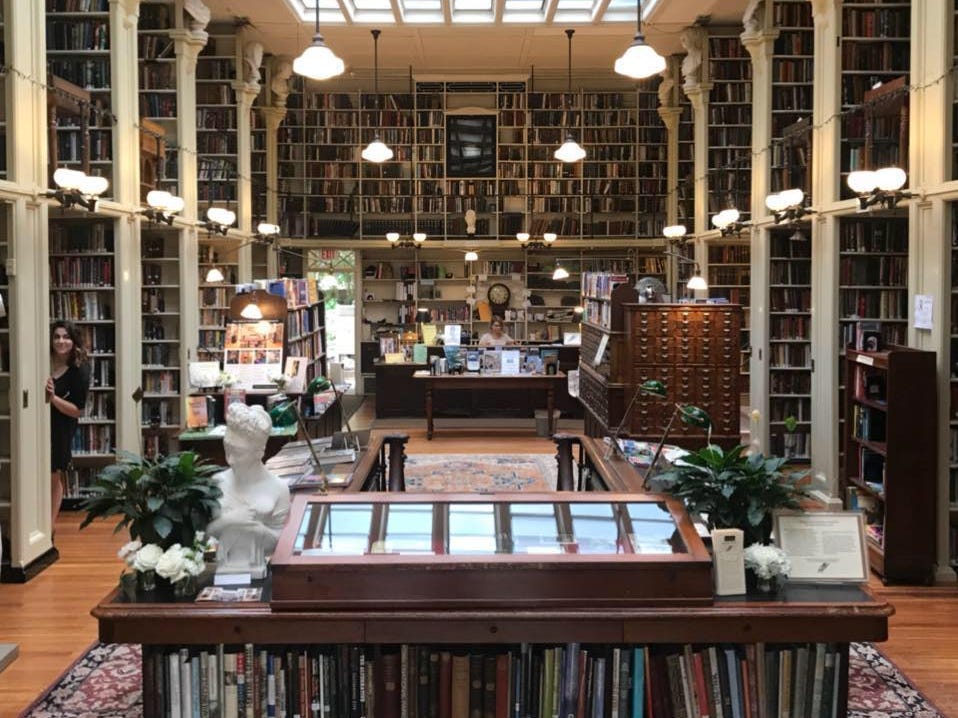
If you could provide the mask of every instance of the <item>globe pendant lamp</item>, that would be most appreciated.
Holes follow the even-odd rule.
[[[381,163],[390,160],[393,156],[393,152],[386,144],[381,141],[378,129],[372,141],[362,152],[361,155],[364,160],[375,163]],[[381,33],[379,29],[370,30],[374,40],[374,94],[376,98],[376,109],[380,110],[378,87],[378,39]]]
[[[577,143],[570,129],[567,131],[565,141],[554,153],[554,157],[562,162],[571,163],[582,160],[586,155],[586,151]],[[565,30],[568,40],[568,94],[571,100],[572,88],[572,38],[575,31],[572,29]]]
[[[631,44],[622,55],[616,61],[614,66],[616,73],[635,79],[642,79],[650,77],[663,71],[666,67],[666,60],[647,44],[641,30],[642,10],[641,0],[637,0],[637,30]]]
[[[315,32],[312,43],[302,54],[293,61],[292,68],[296,74],[315,80],[325,80],[342,74],[345,68],[343,60],[337,56],[326,44],[320,32],[320,19],[319,0],[315,0]]]

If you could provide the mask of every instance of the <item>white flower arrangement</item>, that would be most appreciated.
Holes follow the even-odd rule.
[[[206,568],[202,550],[198,550],[194,547],[184,547],[177,543],[166,550],[158,560],[156,566],[157,574],[175,584],[189,577],[198,576]]]
[[[137,553],[142,546],[142,542],[138,539],[125,543],[118,551],[117,556],[126,563],[127,566],[132,567]]]
[[[744,563],[746,569],[751,569],[759,580],[767,580],[787,578],[791,570],[791,563],[784,551],[778,547],[756,543],[744,548]]]
[[[284,390],[288,382],[289,377],[284,374],[278,374],[273,376],[269,377],[269,381],[275,384],[280,391]]]
[[[238,378],[232,373],[224,370],[220,372],[218,379],[218,384],[223,387],[230,387],[238,381]]]

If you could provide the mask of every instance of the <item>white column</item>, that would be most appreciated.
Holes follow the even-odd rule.
[[[278,129],[286,115],[286,108],[276,106],[263,108],[266,131],[266,162],[267,222],[278,224],[279,215],[278,200],[278,144],[277,137]],[[267,256],[267,270],[269,278],[278,276],[278,266],[276,252],[270,250]]]
[[[909,219],[909,321],[908,345],[936,352],[938,388],[937,554],[938,580],[954,583],[954,571],[950,568],[949,523],[951,362],[955,360],[951,355],[951,241],[952,205],[936,196],[928,201],[913,200]],[[932,83],[949,70],[952,56],[949,29],[953,14],[952,3],[945,0],[926,0],[911,4],[911,27],[920,33],[921,42],[912,42],[910,82],[925,88],[909,95],[909,186],[913,191],[940,186],[948,179],[951,133],[928,131],[931,127],[947,127],[945,120],[951,112],[949,82]],[[913,307],[915,294],[930,295],[933,302],[933,329],[914,329]]]
[[[839,411],[837,387],[839,383],[838,360],[840,348],[838,338],[838,220],[832,215],[818,215],[812,222],[812,327],[811,331],[813,371],[811,377],[813,420],[811,426],[811,471],[816,487],[833,496],[838,496],[839,463],[838,428]],[[815,208],[824,208],[838,201],[839,149],[840,123],[832,117],[840,111],[840,50],[841,14],[838,0],[812,0],[815,37],[811,198]]]
[[[237,228],[247,236],[252,234],[251,221],[252,212],[251,181],[252,164],[251,159],[251,116],[252,104],[259,92],[259,84],[236,82],[233,86],[236,95],[237,109]],[[239,250],[239,277],[241,282],[248,282],[251,278],[251,247],[248,245]]]
[[[10,562],[14,573],[20,573],[51,548],[50,411],[44,400],[45,381],[49,373],[49,323],[48,204],[29,197],[31,189],[42,193],[47,187],[46,90],[12,71],[6,76],[8,177],[15,183],[8,227],[8,256],[10,331],[11,486],[10,535],[11,541]],[[5,2],[6,62],[27,76],[46,78],[45,14],[42,2]]]
[[[141,382],[141,286],[139,218],[132,213],[117,219],[114,224],[115,328],[115,346],[116,440],[118,449],[140,454],[141,434],[139,404],[130,398]],[[137,27],[139,0],[110,0],[111,78],[111,107],[116,119],[113,129],[113,196],[118,204],[127,209],[139,207],[140,180],[139,165],[140,149],[138,123],[138,65],[130,60],[137,56]]]
[[[750,240],[751,288],[749,314],[751,354],[749,361],[749,394],[751,407],[760,411],[760,421],[750,420],[751,443],[767,454],[769,444],[768,355],[769,322],[768,317],[769,293],[769,234],[759,218],[767,216],[765,201],[770,185],[770,158],[768,150],[772,137],[772,60],[774,43],[779,34],[779,30],[760,26],[742,33],[741,39],[751,58],[753,83],[752,100],[752,133],[751,137],[752,161],[750,208],[753,226],[749,233]],[[753,17],[758,23],[767,22],[770,12],[756,12]]]

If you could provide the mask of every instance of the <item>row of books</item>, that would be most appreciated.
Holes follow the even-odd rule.
[[[879,324],[878,334],[879,340],[879,347],[891,344],[905,344],[905,322],[888,323],[884,322]],[[856,346],[858,334],[856,327],[858,323],[857,317],[853,319],[841,320],[839,331],[840,346]]]
[[[840,288],[840,310],[843,317],[869,318],[876,319],[907,319],[907,292],[903,288],[896,290],[851,290]]]
[[[846,285],[868,285],[903,286],[907,285],[908,258],[904,256],[890,256],[886,255],[866,256],[844,256],[840,257],[839,278],[840,283]]]
[[[115,443],[115,434],[113,425],[91,424],[84,424],[80,423],[75,432],[71,446],[72,454],[78,456],[93,454],[110,454],[114,451]]]
[[[782,368],[811,368],[811,348],[810,344],[790,344],[774,343],[769,346],[769,364],[771,370]]]
[[[51,306],[51,316],[72,321],[97,321],[113,319],[112,298],[108,292],[78,291],[56,291],[51,294],[50,302]]]
[[[301,278],[284,278],[268,282],[267,288],[269,293],[284,297],[288,308],[293,309],[315,304],[319,301],[320,293],[317,280]],[[304,328],[318,324],[318,315],[312,316],[299,313],[300,320]]]
[[[796,312],[801,311],[806,312],[810,312],[811,308],[811,289],[799,289],[776,287],[770,290],[770,310],[773,312]]]
[[[176,718],[246,718],[303,716],[357,718],[622,718],[789,716],[793,718],[830,718],[842,714],[840,685],[846,658],[842,651],[828,644],[683,646],[600,646],[574,644],[464,650],[403,644],[397,647],[346,645],[322,646],[223,646],[151,649],[145,656],[143,679],[144,699],[154,704],[157,714]]]
[[[853,428],[853,437],[863,440],[874,442],[884,442],[886,437],[886,411],[856,404],[852,408],[851,420]]]
[[[771,331],[771,337],[775,339],[808,339],[810,335],[811,318],[807,316],[773,316],[770,321]]]
[[[113,282],[113,260],[109,257],[54,257],[50,262],[51,283],[55,286],[88,287],[96,287],[111,286]]]
[[[769,378],[769,392],[771,395],[782,394],[811,394],[811,378],[810,373],[789,372],[785,373],[772,373]]]

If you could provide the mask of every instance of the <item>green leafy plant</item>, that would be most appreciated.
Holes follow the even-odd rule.
[[[200,460],[195,452],[186,451],[176,454],[149,459],[127,452],[118,452],[118,462],[101,470],[81,508],[88,513],[81,524],[81,529],[100,518],[121,517],[113,533],[128,527],[132,539],[138,539],[145,544],[153,543],[166,548],[176,543],[192,545],[197,531],[203,531],[218,510],[221,491],[213,476],[222,468]]]
[[[671,470],[656,476],[657,483],[678,498],[682,499],[690,512],[704,515],[708,528],[738,528],[743,530],[746,544],[767,542],[771,531],[771,512],[777,509],[800,509],[799,499],[805,494],[797,483],[804,476],[804,472],[784,474],[780,469],[787,459],[776,457],[766,457],[761,454],[745,454],[747,447],[742,444],[726,452],[720,447],[711,445],[681,457]]]
[[[795,432],[798,424],[798,420],[794,416],[790,415],[783,419],[783,425],[787,432],[791,433]]]

